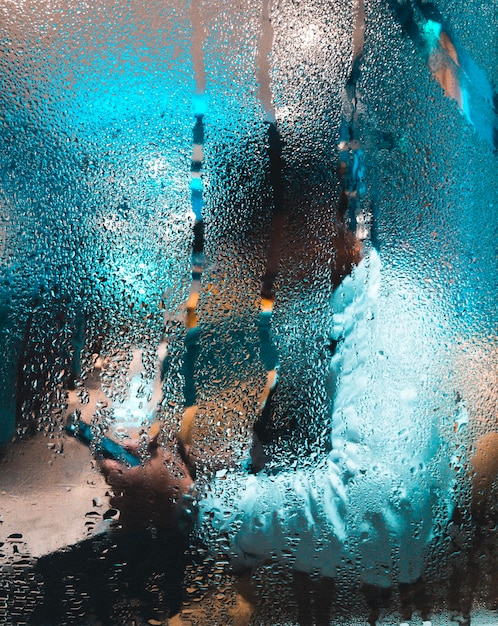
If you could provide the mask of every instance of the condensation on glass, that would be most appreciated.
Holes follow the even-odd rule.
[[[0,8],[0,129],[0,359],[0,619],[4,624],[61,623],[166,623],[169,613],[185,624],[322,624],[393,623],[475,623],[492,618],[498,604],[496,478],[498,474],[497,381],[497,205],[496,36],[498,17],[494,3],[409,0],[327,0],[55,2],[4,0]],[[131,435],[138,447],[116,462],[135,463],[141,487],[130,495],[129,484],[103,480],[100,456],[116,454]],[[136,511],[151,522],[129,529],[123,520],[134,520]],[[171,493],[155,487],[163,476],[177,485]],[[155,475],[150,461],[168,449]],[[160,520],[172,509],[166,532]]]

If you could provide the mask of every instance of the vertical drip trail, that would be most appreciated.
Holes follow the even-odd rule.
[[[203,113],[195,112],[196,119],[193,130],[193,149],[191,163],[191,206],[195,219],[193,227],[193,237],[191,261],[191,281],[187,303],[185,347],[183,371],[185,380],[184,393],[185,409],[180,427],[179,438],[186,447],[191,445],[196,412],[197,394],[195,384],[195,364],[199,350],[199,341],[200,331],[197,313],[197,309],[201,288],[201,279],[205,263],[204,246],[204,225],[202,209],[204,205],[203,194],[203,185],[201,174],[203,159],[204,128],[203,119]]]
[[[278,350],[271,332],[271,322],[275,298],[274,289],[274,282],[278,272],[285,215],[282,149],[282,142],[277,125],[271,90],[271,68],[269,58],[272,49],[274,33],[271,21],[271,0],[263,0],[261,19],[261,28],[257,59],[258,64],[257,79],[259,86],[259,97],[264,113],[264,120],[267,126],[269,177],[273,200],[273,210],[270,240],[267,255],[265,272],[262,278],[260,298],[260,310],[257,323],[258,327],[261,360],[267,373],[265,386],[260,401],[260,412],[253,426],[253,439],[251,451],[252,469],[255,473],[264,467],[265,459],[261,445],[269,440],[269,428],[271,423],[272,403],[278,380],[279,359]]]
[[[187,306],[187,318],[186,323],[187,329],[197,328],[197,319],[196,312],[200,291],[201,278],[204,265],[204,232],[203,209],[204,205],[202,171],[204,156],[203,150],[204,138],[204,116],[206,112],[205,94],[206,80],[203,52],[204,31],[202,25],[199,4],[199,0],[192,0],[190,14],[192,22],[192,55],[195,79],[195,93],[193,101],[195,123],[193,129],[193,144],[190,171],[191,209],[194,216],[192,254],[192,277]]]
[[[361,65],[364,48],[365,13],[364,0],[357,0],[354,12],[354,23],[352,37],[353,54],[351,71],[345,86],[343,96],[343,107],[339,146],[339,165],[338,172],[341,183],[341,197],[339,203],[339,212],[348,222],[350,228],[361,242],[370,238],[372,214],[363,207],[361,201],[366,193],[365,177],[364,152],[361,147],[358,137],[359,102],[360,96],[358,85],[361,74]]]
[[[203,46],[205,35],[202,23],[200,9],[200,0],[192,0],[190,8],[190,18],[192,26],[192,45],[191,49],[196,87],[196,95],[202,98],[205,92],[206,86],[206,77],[203,50]]]
[[[203,209],[204,205],[203,192],[203,184],[201,173],[203,162],[203,153],[204,133],[203,114],[195,113],[196,121],[193,130],[193,150],[191,162],[191,179],[190,183],[191,201],[191,208],[194,215],[192,252],[191,262],[192,268],[191,284],[187,304],[187,328],[193,328],[197,326],[196,309],[199,299],[202,273],[204,265],[204,232]]]
[[[204,205],[202,171],[204,156],[203,148],[204,140],[204,116],[206,112],[205,94],[206,78],[203,50],[204,34],[201,19],[199,0],[192,0],[190,15],[192,23],[192,55],[196,89],[193,101],[195,122],[193,128],[193,144],[190,171],[191,208],[194,218],[191,263],[191,281],[187,303],[185,348],[183,370],[185,382],[184,387],[184,396],[185,408],[180,428],[179,438],[186,447],[191,445],[196,412],[197,397],[195,383],[195,364],[199,350],[199,342],[200,330],[198,321],[197,310],[200,295],[202,274],[205,264],[204,245],[205,241],[203,209]]]
[[[276,122],[271,90],[271,70],[269,58],[272,49],[274,33],[271,21],[271,0],[263,0],[261,19],[261,30],[257,57],[258,61],[257,78],[259,86],[259,96],[264,113],[264,120],[267,125],[268,155],[270,174],[270,183],[273,196],[273,211],[270,240],[265,273],[262,279],[261,296],[261,312],[271,314],[274,301],[273,284],[278,272],[279,259],[284,217],[284,187],[282,173],[283,164],[282,157],[282,144],[280,134]]]
[[[270,82],[270,72],[271,70],[269,58],[272,49],[274,33],[271,21],[271,0],[263,0],[261,19],[261,29],[257,60],[257,80],[259,87],[258,95],[263,107],[266,122],[275,123],[275,112],[272,100],[272,96]]]
[[[204,249],[203,188],[201,173],[204,157],[203,151],[204,137],[204,117],[206,110],[205,94],[206,80],[203,53],[204,32],[201,20],[199,0],[192,0],[190,11],[192,34],[191,52],[195,79],[195,92],[193,98],[194,121],[193,132],[193,142],[190,169],[190,207],[194,217],[191,262],[191,280],[186,307],[185,325],[187,330],[184,342],[183,367],[184,382],[183,391],[185,409],[181,420],[178,438],[184,447],[192,444],[192,435],[197,408],[196,403],[197,397],[195,383],[195,365],[199,349],[199,341],[200,331],[198,323],[197,310],[201,287],[201,278],[205,263]],[[163,399],[162,385],[165,373],[164,365],[167,353],[167,335],[165,331],[158,352],[158,364],[152,403],[152,413],[155,418],[155,424],[150,431],[154,432],[158,427],[158,420],[156,412]],[[167,312],[164,318],[164,326],[166,327],[170,318]]]

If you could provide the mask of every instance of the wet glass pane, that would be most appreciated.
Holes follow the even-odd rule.
[[[497,255],[497,11],[495,3],[411,0],[112,1],[4,0],[0,4],[0,447],[0,620],[2,624],[124,624],[219,625],[494,624],[498,619]]]

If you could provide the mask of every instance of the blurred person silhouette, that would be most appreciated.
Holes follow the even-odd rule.
[[[111,623],[115,597],[110,589],[115,582],[131,596],[143,598],[148,580],[159,573],[166,581],[164,592],[168,598],[169,614],[177,612],[181,603],[181,583],[185,561],[186,538],[195,514],[190,510],[195,497],[194,481],[195,472],[191,448],[196,399],[186,376],[186,387],[190,389],[179,437],[173,442],[159,442],[159,432],[150,433],[144,445],[132,440],[123,446],[132,468],[115,459],[100,460],[101,469],[114,492],[111,503],[120,513],[109,535],[89,539],[66,550],[40,559],[37,570],[43,574],[45,585],[45,616],[57,615],[64,595],[64,576],[73,576],[75,561],[82,570],[80,589],[94,600],[92,606],[104,623]],[[274,300],[273,285],[278,269],[279,250],[284,218],[281,147],[281,140],[275,121],[268,122],[270,177],[274,195],[274,210],[270,246],[261,291],[261,311],[258,319],[262,358],[268,377],[260,415],[254,425],[254,448],[265,439],[271,417],[270,407],[277,380],[278,354],[269,329]],[[344,146],[339,168],[341,192],[335,218],[341,227],[336,241],[337,269],[332,281],[336,287],[361,259],[361,241],[351,229],[351,207],[356,202],[358,186],[361,175],[359,146],[351,136]],[[316,623],[327,623],[333,595],[334,581],[326,578],[315,584],[307,573],[295,570],[294,579],[295,596],[299,605],[300,625],[312,624],[312,604],[316,605]],[[192,288],[187,307],[187,329],[186,351],[190,356],[185,365],[185,372],[194,370],[198,332],[196,309],[203,263],[203,231],[202,206],[197,204],[195,214]],[[376,589],[363,589],[372,612],[383,600]],[[441,45],[456,64],[457,60],[449,38],[440,37]],[[194,138],[202,146],[202,114],[197,114]],[[252,460],[256,471],[262,468],[259,448]],[[450,92],[452,72],[446,79],[443,71],[440,82]],[[202,199],[202,187],[192,187],[192,195],[199,203]],[[143,464],[137,465],[132,462],[141,458],[141,448],[146,447],[147,457]],[[144,599],[143,604],[146,615],[153,604],[150,600]],[[199,158],[196,167],[192,172],[199,172],[203,161]],[[352,156],[352,164],[346,159],[345,154]]]

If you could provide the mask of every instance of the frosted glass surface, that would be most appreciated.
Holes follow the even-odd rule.
[[[79,2],[1,0],[0,13],[0,623],[121,624],[307,624],[492,624],[497,618],[496,479],[498,475],[497,223],[497,9],[493,2],[398,0],[123,1]],[[113,456],[144,479],[133,493],[100,463],[106,441]],[[87,446],[66,427],[80,422],[88,428]],[[122,444],[136,443],[126,465]],[[176,517],[161,525],[169,505]]]

